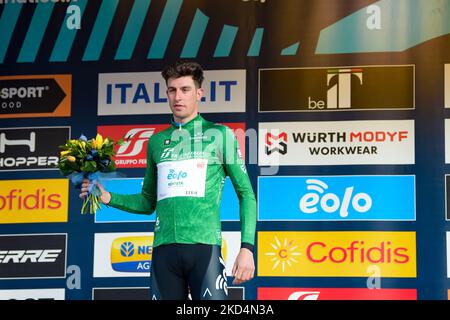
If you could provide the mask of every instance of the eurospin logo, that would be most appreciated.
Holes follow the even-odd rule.
[[[301,276],[350,277],[366,277],[370,275],[369,268],[375,266],[379,268],[381,277],[416,277],[416,241],[415,232],[370,232],[352,231],[350,232],[258,232],[258,276],[288,276],[292,277]]]
[[[122,272],[126,272],[149,273],[150,271],[153,246],[153,236],[136,236],[132,237],[122,237],[114,240],[111,247],[111,266],[114,271]]]
[[[340,221],[358,220],[365,221],[374,220],[387,221],[391,220],[408,221],[415,220],[415,176],[411,175],[397,176],[386,176],[382,175],[366,176],[290,176],[258,177],[258,220],[263,221],[302,221],[306,220],[315,221],[333,220]],[[277,198],[281,201],[272,201]]]
[[[162,79],[160,72],[140,72],[138,73],[119,73],[99,74],[98,115],[143,114],[167,114],[171,113],[165,93],[166,85]],[[199,107],[199,111],[203,113],[245,112],[246,91],[246,70],[213,70],[204,72],[205,78],[203,86],[205,94]]]

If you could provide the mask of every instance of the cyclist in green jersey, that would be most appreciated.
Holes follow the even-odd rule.
[[[238,143],[231,129],[225,126],[207,121],[198,113],[198,105],[204,91],[201,86],[203,79],[203,71],[200,65],[194,62],[179,62],[167,67],[162,73],[167,85],[167,95],[173,118],[171,127],[150,137],[147,152],[147,165],[141,194],[125,195],[109,192],[100,185],[102,203],[129,212],[143,214],[151,214],[156,210],[156,216],[151,271],[152,278],[151,293],[153,299],[187,299],[189,291],[193,299],[226,299],[227,292],[225,264],[221,256],[221,243],[220,201],[226,176],[230,177],[240,202],[241,239],[241,248],[232,268],[233,284],[240,284],[253,278],[255,269],[253,251],[256,223],[256,202],[253,190],[240,152]],[[85,180],[82,186],[80,197],[84,198],[88,193],[89,181]]]

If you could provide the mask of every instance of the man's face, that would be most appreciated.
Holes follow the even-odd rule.
[[[168,98],[170,107],[176,122],[186,123],[197,116],[198,110],[198,104],[203,94],[203,89],[199,88],[196,88],[194,80],[191,76],[184,76],[179,78],[169,78],[167,82],[167,91],[166,91]]]

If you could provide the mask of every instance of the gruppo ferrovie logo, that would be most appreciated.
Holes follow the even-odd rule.
[[[153,247],[153,237],[147,236],[131,236],[129,237],[121,237],[114,240],[111,247],[111,266],[114,271],[123,272],[128,272],[149,273],[150,271]]]
[[[273,152],[277,152],[283,155],[287,153],[287,133],[283,132],[277,135],[270,133],[272,132],[267,132],[265,137],[266,147],[265,145],[266,154],[269,155],[273,153]],[[272,144],[277,143],[276,147]]]
[[[258,276],[325,276],[348,277],[366,277],[370,275],[368,269],[375,267],[379,268],[379,277],[416,277],[416,241],[415,232],[365,232],[359,231],[339,232],[258,232]]]
[[[149,139],[152,135],[161,131],[169,127],[169,124],[144,124],[142,125],[115,125],[97,126],[98,132],[105,136],[109,137],[115,140],[122,138],[125,140],[123,145],[119,146],[115,146],[116,155],[114,159],[117,168],[145,168],[147,163],[146,154],[147,156],[147,144]]]

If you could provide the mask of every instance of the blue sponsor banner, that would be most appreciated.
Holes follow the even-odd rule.
[[[155,222],[155,214],[148,215],[144,214],[136,214],[127,212],[111,207],[107,207],[103,204],[101,210],[97,211],[95,218],[95,223],[116,222]],[[143,181],[143,178],[122,178],[120,179],[115,179],[105,180],[104,185],[107,190],[111,192],[122,194],[136,194],[141,193]]]
[[[224,189],[222,195],[222,199],[220,207],[220,211],[221,221],[237,221],[240,219],[239,214],[239,201],[236,194],[235,190],[229,177],[227,177],[225,181]]]
[[[155,214],[150,215],[129,213],[118,209],[102,205],[102,209],[96,212],[95,219],[96,223],[132,222],[155,222]],[[233,186],[230,179],[227,176],[222,196],[222,201],[220,206],[221,218],[222,221],[232,221],[239,220],[239,202]],[[109,191],[122,194],[132,194],[141,193],[143,178],[124,178],[120,179],[113,179],[107,180],[103,183],[106,189]]]
[[[411,175],[387,176],[376,175],[376,176],[294,176],[258,177],[258,216],[260,221],[273,220],[319,221],[323,220],[340,221],[356,220],[365,221],[373,220],[384,221],[415,221],[415,176]]]

